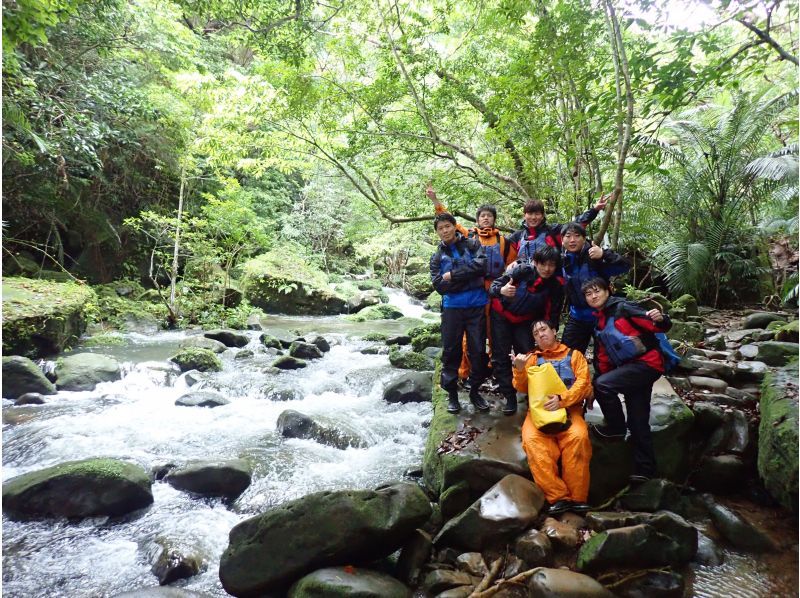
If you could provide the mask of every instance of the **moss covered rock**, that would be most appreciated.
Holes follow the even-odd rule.
[[[4,278],[2,284],[3,305],[2,316],[2,342],[4,354],[16,354],[34,358],[57,353],[77,340],[86,328],[86,312],[96,300],[95,294],[89,287],[71,282],[61,283],[35,279],[17,278]]]
[[[777,341],[798,343],[800,340],[800,320],[795,320],[779,327],[776,332],[775,337],[776,342]]]
[[[758,470],[766,488],[783,506],[797,514],[798,510],[798,412],[797,380],[798,376],[797,361],[788,366],[768,375],[763,382],[759,408],[761,416],[758,445]]]
[[[147,506],[153,502],[150,479],[145,471],[137,465],[114,459],[87,459],[87,460],[68,462],[13,478],[3,485],[3,510],[15,515],[82,517],[122,515]]]
[[[2,396],[7,399],[14,400],[27,393],[36,393],[42,395],[56,394],[56,389],[52,382],[46,378],[40,367],[30,359],[19,356],[2,357]]]
[[[693,322],[673,321],[671,329],[667,334],[669,339],[675,340],[688,343],[695,343],[703,340],[705,332],[704,328],[701,323]]]
[[[411,590],[396,579],[386,574],[361,568],[345,567],[321,569],[303,577],[290,588],[288,598],[351,598],[355,597],[396,598],[410,598],[412,594]]]
[[[89,353],[81,353],[58,359],[56,365],[55,372],[57,388],[61,390],[78,391],[84,391],[93,390],[98,383],[121,380],[121,369],[119,363],[111,357],[99,354]]]
[[[219,358],[211,350],[202,348],[185,348],[178,350],[180,351],[168,359],[178,365],[182,372],[193,370],[204,372],[208,371],[217,372],[222,370],[222,364]]]
[[[412,340],[416,337],[423,335],[428,335],[440,333],[441,329],[441,323],[437,321],[426,324],[423,324],[414,326],[407,331],[407,334]]]
[[[685,294],[672,301],[672,309],[681,309],[686,316],[698,316],[699,312],[696,299],[691,294]]]
[[[427,347],[442,347],[442,338],[439,332],[433,333],[426,333],[416,336],[411,339],[411,344],[414,351],[421,353]]]
[[[425,299],[434,290],[429,273],[422,273],[407,277],[405,281],[405,287],[409,294],[419,299]]]
[[[434,369],[434,362],[427,356],[417,352],[409,351],[392,350],[389,354],[389,362],[395,367],[403,369],[416,370],[421,370],[425,371]]]
[[[772,366],[781,366],[786,365],[789,361],[797,359],[800,351],[800,346],[798,343],[774,341],[766,341],[757,343],[758,349],[757,359],[762,362]]]
[[[402,312],[395,307],[385,304],[368,306],[357,313],[346,316],[344,317],[351,321],[360,322],[384,319],[390,319],[395,320],[403,317]]]
[[[429,310],[437,312],[441,312],[442,304],[442,296],[437,292],[433,292],[426,298],[425,305]]]

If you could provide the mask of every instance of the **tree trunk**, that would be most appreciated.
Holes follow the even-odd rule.
[[[169,307],[172,314],[177,314],[176,297],[176,286],[178,275],[180,240],[180,232],[182,217],[184,195],[186,184],[186,176],[185,167],[182,167],[180,177],[179,201],[178,205],[175,234],[172,267],[170,277],[170,286]]]

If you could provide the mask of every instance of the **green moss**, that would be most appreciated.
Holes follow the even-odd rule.
[[[428,324],[417,325],[411,328],[407,331],[407,335],[413,339],[418,336],[435,334],[440,333],[441,329],[441,324],[438,322],[432,322]]]
[[[384,304],[367,307],[355,314],[344,316],[344,318],[351,321],[360,322],[383,319],[397,319],[402,317],[404,315],[398,309],[392,306]]]
[[[398,350],[394,350],[389,352],[389,361],[393,366],[404,369],[417,370],[432,370],[434,365],[432,360],[423,354],[411,351],[407,352],[402,352]]]
[[[445,470],[444,461],[448,459],[464,459],[456,455],[438,455],[438,449],[444,439],[458,427],[458,415],[447,413],[447,394],[437,383],[433,387],[432,400],[434,413],[427,437],[423,459],[423,474],[426,485],[438,496],[444,491],[444,474]],[[433,380],[438,380],[441,374],[441,364],[437,364]]]
[[[584,571],[594,561],[601,550],[608,536],[607,532],[604,531],[592,536],[582,545],[578,553],[576,567],[578,571]]]
[[[176,354],[169,359],[178,365],[182,371],[187,371],[192,369],[196,369],[200,371],[222,371],[222,364],[218,357],[211,351],[207,349],[195,348],[183,348]]]
[[[442,347],[442,338],[439,332],[434,333],[427,333],[415,336],[412,339],[412,349],[417,352],[422,352],[422,350],[428,347]]]
[[[82,347],[114,346],[120,346],[125,344],[125,340],[122,336],[110,333],[101,333],[87,338],[80,343]]]
[[[372,332],[365,335],[361,338],[365,341],[382,342],[388,340],[388,335],[383,333],[376,332]]]

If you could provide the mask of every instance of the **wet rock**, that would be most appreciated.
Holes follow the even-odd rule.
[[[680,490],[676,485],[667,480],[658,478],[650,480],[630,490],[620,498],[620,503],[623,508],[632,511],[640,511],[653,512],[664,509],[681,512],[683,503]]]
[[[453,571],[442,569],[436,569],[425,576],[422,586],[430,595],[438,595],[445,591],[463,586],[468,586],[471,591],[472,586],[480,581],[463,571]]]
[[[420,353],[412,351],[407,351],[391,350],[389,354],[389,360],[392,365],[397,368],[424,371],[432,371],[434,368],[434,363],[432,359]]]
[[[56,394],[56,388],[51,381],[47,379],[41,369],[30,359],[20,356],[2,357],[2,396],[7,399],[14,400],[27,393],[36,393],[40,395],[51,395]]]
[[[88,459],[67,462],[13,478],[3,484],[2,503],[3,510],[13,515],[82,517],[123,515],[152,504],[153,498],[150,479],[146,471],[137,465],[113,459]]]
[[[714,378],[699,376],[690,376],[689,381],[694,388],[701,390],[706,390],[717,393],[724,393],[727,389],[729,384],[724,381]]]
[[[713,540],[701,532],[698,532],[698,549],[693,562],[703,565],[712,566],[720,566],[724,561],[723,552]]]
[[[744,362],[740,362],[736,365],[735,374],[735,382],[760,382],[769,371],[768,365],[760,361],[746,361]]]
[[[234,500],[246,490],[251,481],[251,474],[249,465],[245,461],[238,459],[223,461],[196,461],[172,470],[163,479],[176,489],[191,492],[205,496],[220,497],[230,500]]]
[[[769,312],[755,312],[744,317],[742,323],[742,329],[765,329],[769,323],[775,321],[786,321],[786,317],[780,314]]]
[[[689,439],[694,424],[694,415],[679,396],[674,391],[668,381],[663,377],[655,382],[651,401],[650,422],[655,450],[658,476],[675,481],[683,482],[688,474],[691,450]],[[632,472],[632,447],[630,439],[625,442],[605,442],[591,436],[593,452],[590,468],[591,474],[589,504],[599,504],[613,496],[628,484],[628,478]],[[586,413],[587,423],[599,423],[603,421],[599,408],[595,405],[594,409]]]
[[[404,374],[393,380],[386,386],[383,395],[383,399],[389,403],[429,402],[432,398],[432,374],[419,372],[410,372]]]
[[[642,576],[634,578],[614,588],[616,595],[622,598],[680,598],[684,596],[685,582],[682,575],[673,571],[649,571]]]
[[[365,446],[365,442],[353,434],[349,434],[333,427],[324,425],[315,421],[309,416],[293,410],[286,410],[279,415],[277,422],[277,431],[285,438],[293,438],[308,439],[343,450],[350,447],[360,447]]]
[[[351,295],[347,300],[347,305],[348,313],[355,313],[360,311],[367,307],[380,304],[380,292],[376,290],[365,290]]]
[[[586,517],[587,526],[591,530],[597,532],[625,527],[633,526],[645,523],[652,517],[652,513],[622,512],[602,512],[598,511],[588,513]]]
[[[197,370],[189,370],[182,375],[182,377],[187,387],[191,387],[199,383],[204,381],[206,378],[203,373]]]
[[[237,352],[235,356],[234,357],[235,360],[242,360],[251,358],[254,356],[254,352],[250,350],[244,350]]]
[[[798,343],[800,340],[800,321],[794,320],[780,327],[775,334],[775,340],[777,341]]]
[[[345,316],[346,319],[357,322],[371,321],[373,320],[390,319],[395,320],[403,317],[402,312],[395,307],[385,304],[379,304],[366,307],[355,314]]]
[[[390,351],[389,347],[381,345],[375,345],[373,346],[364,348],[360,352],[361,354],[368,355],[388,355]]]
[[[144,587],[114,595],[112,598],[211,598],[211,595],[178,588],[162,586],[157,586],[153,587]]]
[[[702,341],[705,335],[705,330],[702,324],[694,322],[688,322],[674,321],[670,330],[667,334],[668,338],[687,343],[694,343]]]
[[[761,341],[771,340],[774,336],[774,332],[756,328],[752,329],[745,329],[726,333],[724,336],[727,342],[743,344]]]
[[[590,538],[578,551],[577,568],[581,571],[599,571],[615,567],[636,568],[644,568],[683,564],[691,560],[697,549],[697,530],[676,514],[666,511],[660,511],[649,518],[646,523],[604,531]]]
[[[289,353],[291,357],[302,359],[314,359],[321,358],[323,355],[322,351],[314,344],[298,341],[294,341],[289,348]]]
[[[398,336],[393,336],[386,338],[386,344],[390,346],[395,345],[402,346],[411,344],[411,337],[407,335],[396,335]]]
[[[556,551],[573,549],[578,545],[579,537],[577,530],[573,527],[557,520],[551,517],[547,517],[542,525],[540,531],[546,535],[551,541],[551,543]]]
[[[45,404],[46,400],[42,395],[38,393],[29,392],[24,394],[17,398],[14,404],[17,406],[28,405],[36,405]]]
[[[281,341],[276,337],[267,333],[263,333],[258,337],[263,346],[267,348],[273,348],[279,350],[283,348]]]
[[[281,370],[288,370],[299,369],[307,367],[307,363],[305,361],[289,356],[281,356],[272,363],[271,367],[277,368]]]
[[[434,540],[435,544],[479,551],[484,547],[527,529],[538,516],[545,502],[543,493],[532,481],[510,473],[492,487],[470,507],[460,515],[448,521]]]
[[[416,585],[421,573],[423,567],[430,558],[433,544],[431,535],[420,529],[416,529],[413,533],[410,539],[406,542],[401,551],[395,569],[395,574],[398,579],[409,585]]]
[[[573,528],[577,531],[586,527],[586,521],[584,517],[577,513],[571,512],[568,511],[557,516],[557,517],[560,522]]]
[[[698,401],[694,403],[692,410],[695,417],[695,425],[696,429],[704,433],[709,434],[725,423],[725,413],[723,408],[716,404],[710,402]]]
[[[721,351],[726,349],[726,340],[724,336],[720,334],[713,334],[708,336],[705,340],[705,346],[709,348]]]
[[[717,503],[711,495],[703,495],[702,500],[716,528],[729,543],[741,550],[755,552],[766,552],[775,550],[776,546],[772,539],[761,530],[757,528],[744,519],[735,511]]]
[[[524,571],[528,568],[523,560],[512,554],[507,556],[502,572],[502,577],[508,579],[515,576]]]
[[[209,390],[199,390],[188,392],[180,397],[175,401],[175,405],[179,406],[196,407],[202,407],[213,408],[229,404],[231,402],[218,392]]]
[[[188,578],[198,574],[205,568],[202,555],[165,538],[158,538],[153,544],[148,554],[151,565],[151,570],[158,580],[160,585],[168,585],[180,579]]]
[[[323,337],[318,335],[311,339],[311,344],[315,345],[321,352],[325,353],[330,351],[331,346],[328,340]]]
[[[798,370],[796,361],[793,365],[780,369],[766,377],[763,384],[759,408],[761,419],[759,426],[758,451],[758,472],[767,490],[783,506],[797,515],[798,509],[798,404],[797,388]]]
[[[691,358],[690,361],[695,376],[719,378],[729,382],[733,380],[735,373],[734,368],[728,364],[723,362],[707,359],[695,358]]]
[[[744,344],[734,353],[734,357],[741,360],[753,360],[757,358],[758,354],[758,346],[754,344]]]
[[[692,485],[699,490],[713,492],[717,494],[723,494],[735,491],[740,487],[742,482],[747,476],[747,468],[738,455],[710,455],[702,458],[690,480]]]
[[[262,392],[265,398],[269,400],[282,402],[294,400],[300,400],[304,397],[299,390],[291,388],[277,388],[271,385],[269,385],[262,389]]]
[[[98,383],[121,380],[121,371],[119,363],[114,359],[105,355],[90,353],[82,353],[58,359],[55,369],[56,386],[59,390],[82,391],[93,390]]]
[[[542,568],[536,570],[531,577],[528,586],[530,596],[553,598],[561,597],[582,598],[613,598],[613,594],[597,581],[589,576],[566,569]]]
[[[179,348],[200,348],[209,350],[217,354],[224,352],[227,347],[224,343],[214,339],[208,338],[204,336],[193,336],[184,340],[179,344]]]
[[[422,350],[422,354],[435,361],[439,361],[441,357],[442,353],[442,347],[428,347]]]
[[[456,560],[456,565],[460,571],[461,570],[473,576],[482,577],[489,571],[481,553],[477,552],[467,552],[458,556]]]
[[[240,348],[245,346],[249,343],[249,338],[246,334],[229,329],[215,329],[204,333],[204,337],[222,342],[227,347],[236,347]]]
[[[251,313],[247,318],[246,322],[246,326],[248,330],[253,330],[257,331],[263,329],[261,322],[261,315],[258,313]]]
[[[176,354],[169,358],[169,361],[176,363],[182,372],[193,370],[197,370],[203,372],[218,372],[222,370],[222,364],[218,357],[211,351],[207,349],[197,348],[185,348],[179,350]]]
[[[785,365],[792,359],[797,359],[800,349],[800,344],[796,343],[775,341],[765,341],[758,344],[758,360],[768,365],[779,367]]]
[[[749,392],[745,390],[739,389],[733,387],[729,387],[726,392],[726,394],[735,399],[742,402],[750,403],[754,403],[757,401],[757,397]]]
[[[386,574],[361,568],[347,567],[332,567],[318,570],[303,577],[294,584],[289,591],[288,598],[321,598],[336,597],[381,598],[411,598],[411,591],[398,580]]]
[[[413,351],[421,353],[425,348],[432,347],[442,347],[442,338],[439,332],[427,333],[415,336],[411,341]]]
[[[229,545],[222,555],[220,565],[220,579],[225,590],[235,596],[250,596],[282,591],[295,581],[319,568],[362,564],[387,556],[402,546],[432,513],[429,500],[415,483],[403,483],[385,486],[375,490],[317,492],[281,505],[238,524],[230,532]]]

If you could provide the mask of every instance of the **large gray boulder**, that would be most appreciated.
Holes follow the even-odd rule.
[[[218,392],[210,390],[195,390],[184,394],[175,401],[175,405],[180,406],[213,408],[229,404],[231,402]]]
[[[244,460],[238,459],[219,461],[196,461],[172,470],[164,477],[165,481],[175,488],[205,496],[220,497],[230,500],[234,500],[246,490],[251,481],[251,474],[250,467]]]
[[[249,341],[249,337],[244,333],[228,329],[216,329],[205,332],[204,337],[221,342],[227,347],[235,347],[240,348],[246,346]]]
[[[430,502],[418,485],[410,483],[397,483],[374,490],[318,492],[284,504],[238,524],[230,532],[229,543],[220,560],[220,579],[225,590],[235,596],[259,596],[264,594],[284,592],[295,581],[319,568],[370,563],[399,549],[431,515]]]
[[[161,537],[154,540],[148,550],[148,558],[151,564],[151,571],[156,577],[162,586],[172,583],[177,580],[191,577],[201,572],[205,566],[205,559],[200,552],[187,547],[178,542]]]
[[[800,352],[800,344],[790,342],[772,341],[758,342],[758,360],[772,366],[783,366],[793,359],[797,359]]]
[[[2,396],[13,401],[27,393],[35,393],[43,395],[51,395],[56,393],[56,388],[45,376],[41,369],[30,359],[20,356],[2,357]]]
[[[410,372],[404,374],[393,380],[386,387],[383,394],[384,400],[391,403],[428,402],[432,397],[432,374],[429,372]]]
[[[594,572],[614,568],[644,568],[687,564],[697,551],[697,530],[681,517],[668,511],[661,511],[652,515],[643,523],[631,526],[606,530],[590,538],[579,550],[577,561],[577,570]]]
[[[3,510],[15,515],[82,517],[122,515],[147,506],[153,502],[150,479],[146,471],[137,465],[114,459],[103,459],[99,458],[68,462],[18,476],[3,484]]]
[[[479,551],[486,547],[520,533],[530,526],[538,516],[545,502],[544,495],[539,487],[530,480],[514,474],[506,476],[491,488],[463,513],[447,522],[433,542],[438,546],[449,546],[467,550]]]
[[[756,312],[743,317],[742,328],[745,329],[757,329],[755,328],[765,329],[771,322],[775,321],[786,322],[786,316],[781,314],[766,312]]]
[[[291,438],[308,439],[343,450],[350,447],[362,447],[367,444],[355,434],[343,431],[332,425],[327,425],[318,422],[309,416],[294,410],[285,410],[279,416],[277,422],[277,429],[283,438]]]
[[[292,586],[288,594],[290,598],[411,598],[411,590],[398,580],[386,574],[367,569],[359,568],[330,567],[318,570],[303,577]]]
[[[193,336],[184,340],[179,344],[179,348],[198,348],[207,349],[218,354],[224,352],[227,348],[225,344],[217,340],[203,336]]]
[[[290,356],[300,359],[315,359],[323,357],[323,352],[315,344],[299,341],[295,341],[290,344],[289,351]]]
[[[55,369],[56,386],[59,390],[80,391],[93,390],[98,383],[121,380],[121,371],[119,363],[111,357],[99,354],[89,353],[82,353],[58,359]]]
[[[715,527],[727,541],[740,550],[759,553],[764,552],[773,552],[777,547],[773,539],[764,532],[746,520],[736,511],[717,503],[711,495],[705,494],[701,498]]]

